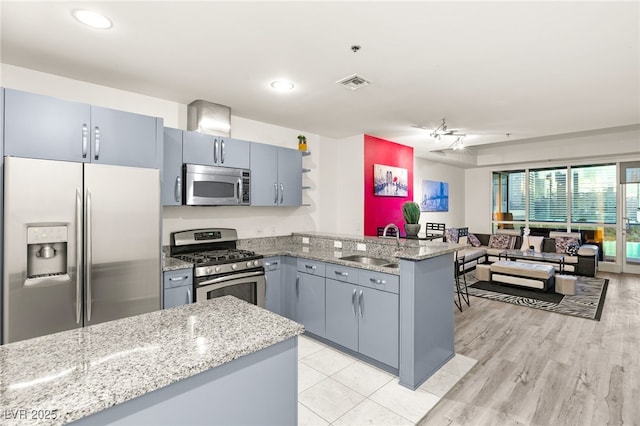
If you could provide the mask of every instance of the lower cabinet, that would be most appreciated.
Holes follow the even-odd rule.
[[[270,311],[284,316],[283,303],[283,278],[281,265],[282,261],[280,256],[265,258],[264,260],[265,278],[266,291],[265,289],[265,308]]]
[[[327,278],[326,283],[326,338],[338,344],[393,367],[398,369],[399,363],[399,299],[398,294],[388,292]]]
[[[193,303],[193,270],[190,268],[186,269],[182,269],[169,271],[164,271],[163,276],[164,299],[163,308],[166,309],[188,304]]]
[[[299,259],[297,265],[297,271],[295,289],[296,313],[296,321],[304,325],[307,331],[321,337],[325,337],[325,288],[324,263]]]

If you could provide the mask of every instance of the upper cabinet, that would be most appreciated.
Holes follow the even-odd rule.
[[[98,163],[137,167],[160,168],[162,140],[162,119],[74,102],[10,89],[5,89],[5,121],[4,132],[5,155],[22,157],[69,161]]]
[[[164,127],[164,147],[162,177],[162,205],[182,205],[182,176],[183,154],[183,131],[178,129]]]
[[[257,143],[252,143],[251,148],[251,206],[300,206],[302,202],[302,153],[298,150]]]
[[[202,133],[191,131],[185,131],[183,137],[183,162],[187,164],[196,164],[248,169],[250,165],[250,142],[219,136],[214,136]]]

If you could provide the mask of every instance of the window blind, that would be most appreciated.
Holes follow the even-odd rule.
[[[571,167],[571,174],[572,191],[571,200],[571,221],[575,223],[593,223],[616,224],[616,167],[613,163],[608,165],[600,165]]]
[[[567,168],[555,168],[553,169],[533,169],[529,171],[529,220],[539,222],[567,222]]]

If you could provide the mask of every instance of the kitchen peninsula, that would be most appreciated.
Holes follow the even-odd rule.
[[[395,361],[385,361],[389,352],[373,357],[373,363],[399,375],[400,384],[414,390],[454,356],[453,259],[455,251],[463,246],[455,244],[432,241],[402,240],[321,233],[295,233],[290,236],[258,238],[238,241],[238,247],[253,250],[267,257],[280,258],[293,262],[290,266],[294,284],[286,288],[286,279],[282,279],[284,304],[290,303],[285,298],[297,295],[299,301],[303,285],[300,281],[312,272],[316,289],[321,288],[308,306],[312,309],[327,304],[315,330],[305,324],[307,332],[345,347],[355,354],[364,352],[354,348],[359,345],[377,345],[381,351],[395,350]],[[369,311],[370,324],[375,328],[372,332],[373,343],[362,342],[363,324],[366,320],[366,303],[362,299],[367,290],[374,298],[385,297],[386,303],[376,303],[377,312]],[[335,322],[335,329],[345,328],[356,317],[355,343],[350,347],[342,341],[342,330],[337,330],[339,340],[323,333],[330,332],[331,321]],[[362,256],[382,259],[388,262],[379,264],[361,263],[347,260],[353,256]],[[296,315],[292,308],[282,314],[304,324],[306,315]],[[331,306],[332,294],[342,293],[344,297]],[[345,316],[336,321],[341,306]],[[381,334],[389,336],[385,341]],[[365,358],[373,356],[365,353]]]
[[[303,332],[303,326],[290,320],[229,296],[164,310],[0,346],[0,423],[4,425],[18,424],[57,425],[75,421],[79,424],[225,424],[234,423],[257,424],[295,424],[297,420],[297,336]]]

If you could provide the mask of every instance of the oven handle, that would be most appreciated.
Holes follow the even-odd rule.
[[[233,280],[251,277],[264,275],[264,271],[255,271],[253,272],[249,272],[230,275],[225,276],[216,278],[198,283],[199,287],[206,285],[215,284]]]

